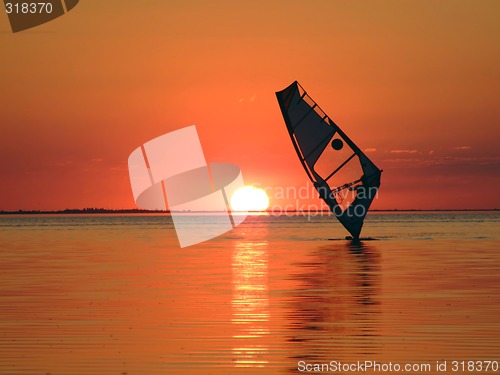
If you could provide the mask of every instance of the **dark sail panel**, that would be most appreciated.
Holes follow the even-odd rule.
[[[321,109],[296,81],[282,91],[276,93],[292,142],[302,164],[321,197],[327,204],[339,220],[354,238],[359,238],[364,219],[370,205],[377,193],[380,183],[381,171],[375,165],[359,148]]]

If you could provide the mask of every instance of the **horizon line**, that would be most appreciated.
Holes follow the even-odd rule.
[[[228,211],[196,211],[186,210],[182,211],[160,210],[150,210],[134,208],[132,209],[117,209],[95,208],[72,209],[68,208],[61,210],[26,210],[22,209],[16,210],[0,210],[0,215],[19,214],[108,214],[119,213],[140,214],[160,214],[181,213],[222,213]],[[393,208],[391,209],[377,209],[369,210],[369,212],[459,212],[490,211],[500,211],[500,208],[471,208],[441,209],[403,209]],[[286,210],[279,212],[280,214],[285,213],[295,213],[328,212],[328,213],[332,211],[328,209],[324,209],[322,210]],[[263,213],[276,214],[276,212],[272,210],[260,210],[238,211],[233,210],[232,212],[238,213],[238,212],[242,213],[246,212],[251,213]]]

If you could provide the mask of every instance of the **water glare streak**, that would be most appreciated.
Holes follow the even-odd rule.
[[[232,311],[232,322],[235,327],[233,354],[235,367],[262,367],[269,362],[263,358],[268,354],[268,349],[263,343],[262,337],[269,334],[269,318],[268,273],[268,241],[256,242],[238,241],[235,246],[232,258],[233,282]]]

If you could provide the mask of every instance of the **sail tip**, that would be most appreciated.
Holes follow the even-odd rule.
[[[284,90],[277,91],[276,94],[282,93],[294,87],[295,86],[301,87],[298,81],[296,80],[294,81],[283,89]]]

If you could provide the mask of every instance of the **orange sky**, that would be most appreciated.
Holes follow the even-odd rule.
[[[207,160],[230,162],[241,166],[245,182],[275,187],[304,186],[308,180],[293,150],[274,93],[297,79],[309,93],[361,148],[375,150],[368,154],[383,171],[381,195],[372,208],[393,209],[500,208],[498,188],[500,181],[499,125],[500,69],[500,1],[371,1],[361,2],[339,1],[138,1],[110,0],[103,2],[82,0],[76,8],[61,18],[28,31],[12,34],[5,13],[0,15],[0,175],[0,210],[82,208],[86,207],[135,208],[128,178],[127,157],[136,147],[161,134],[196,123]],[[293,203],[293,199],[280,201],[271,197],[271,205]]]

